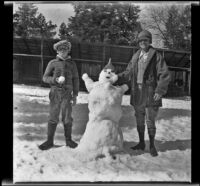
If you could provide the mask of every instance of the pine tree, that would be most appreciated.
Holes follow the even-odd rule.
[[[15,14],[13,14],[13,17],[14,35],[17,35],[25,38],[30,37],[31,34],[32,36],[32,32],[33,24],[38,8],[33,5],[34,4],[29,3],[25,3],[20,6],[19,7]]]
[[[142,30],[139,22],[136,20],[139,18],[139,14],[140,10],[138,6],[135,6],[131,4],[126,3],[122,4],[114,3],[115,4],[109,3],[105,3],[97,5],[92,3],[79,3],[74,4],[75,16],[70,18],[69,19],[69,23],[67,29],[71,36],[81,38],[82,41],[97,42],[101,42],[115,44],[123,44],[127,45],[134,44],[138,32]]]
[[[52,31],[57,27],[56,23],[54,26],[52,23],[52,21],[46,22],[46,20],[44,16],[40,13],[34,20],[34,27],[35,33],[34,31],[35,36],[37,36],[41,37],[41,59],[42,65],[41,69],[43,72],[43,63],[44,65],[43,56],[43,51],[44,39],[48,39],[53,37],[56,33],[56,32]],[[43,74],[43,73],[44,72],[40,73]]]
[[[39,13],[39,15],[37,15],[37,10],[39,10],[32,5],[34,4],[29,3],[25,3],[23,4],[22,4],[18,11],[14,14],[13,19],[14,25],[13,23],[14,29],[14,35],[17,35],[25,38],[30,37],[37,37],[41,38],[41,76],[43,73],[43,67],[44,63],[43,56],[43,51],[44,39],[54,38],[52,37],[55,36],[56,32],[54,31],[57,26],[56,24],[54,25],[51,20],[47,22],[43,14]],[[42,81],[42,76],[41,79]]]
[[[14,35],[20,36],[25,38],[30,37],[42,37],[51,38],[57,33],[53,30],[58,26],[51,23],[53,22],[51,21],[46,22],[45,16],[41,14],[41,12],[38,16],[38,8],[36,7],[31,3],[23,3],[18,9],[14,15],[13,13],[13,25]]]
[[[56,32],[54,31],[57,26],[56,24],[53,24],[51,20],[47,22],[46,21],[46,20],[43,14],[40,13],[34,20],[34,24],[33,28],[34,30],[34,34],[32,34],[36,37],[49,38],[53,38],[55,36]]]
[[[61,40],[66,39],[69,37],[69,36],[66,24],[63,22],[62,22],[59,29],[59,32],[58,36],[59,36]]]

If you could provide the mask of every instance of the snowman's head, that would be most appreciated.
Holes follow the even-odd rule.
[[[111,84],[115,83],[118,79],[118,77],[115,73],[115,69],[113,65],[111,64],[111,60],[110,58],[109,62],[104,68],[101,72],[99,76],[99,82],[110,82]]]

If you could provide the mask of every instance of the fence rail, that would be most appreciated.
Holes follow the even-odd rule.
[[[114,65],[115,65],[117,72],[123,71],[126,67],[132,56],[138,49],[137,47],[99,44],[78,43],[74,42],[76,43],[72,43],[72,51],[71,55],[73,60],[76,62],[78,70],[80,77],[83,73],[87,72],[94,80],[98,80],[98,75],[107,62],[110,57]],[[47,65],[50,60],[55,58],[56,52],[49,46],[53,46],[56,40],[50,40],[44,42],[44,50],[43,55],[41,55],[40,48],[40,44],[39,40],[35,39],[28,39],[26,40],[18,38],[14,38],[13,50],[14,62],[14,82],[27,82],[44,84],[41,78]],[[170,95],[175,95],[181,92],[183,92],[190,95],[190,66],[191,60],[190,52],[184,51],[173,50],[163,49],[157,49],[165,59],[170,70],[172,74],[172,81],[170,85],[169,91],[168,91]],[[80,79],[80,88],[85,90],[85,85],[81,78]],[[181,88],[177,88],[176,83],[177,80],[182,82]]]
[[[99,63],[101,64],[105,61],[97,60],[85,59],[73,58],[74,61],[80,61],[92,63]],[[17,56],[32,57],[39,57],[40,59],[41,55],[37,55],[23,54],[19,54],[15,53],[12,55]],[[169,66],[168,65],[169,69],[174,69],[183,70],[190,71],[190,68],[180,67]],[[113,64],[120,65],[127,65],[127,63],[123,62],[112,62]],[[54,58],[54,56],[49,56],[45,55],[42,57],[47,58]]]

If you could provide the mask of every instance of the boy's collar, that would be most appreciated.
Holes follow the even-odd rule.
[[[148,54],[149,53],[149,49],[148,51],[141,50],[140,56],[141,55]]]
[[[65,58],[65,59],[57,54],[56,58],[57,57],[59,59],[64,61],[68,59],[71,59],[71,56],[67,56],[67,58]]]
[[[141,53],[144,54],[149,52],[150,48],[152,48],[151,44],[148,48],[148,50],[146,51],[142,49],[141,48]]]

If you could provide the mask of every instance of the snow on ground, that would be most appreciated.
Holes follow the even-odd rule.
[[[150,157],[148,146],[149,142],[147,130],[145,136],[147,149],[143,152],[134,152],[129,147],[134,146],[138,141],[134,114],[134,110],[129,104],[130,96],[125,95],[122,102],[123,108],[123,115],[120,121],[120,125],[123,131],[125,151],[116,154],[116,159],[100,158],[96,160],[86,161],[76,156],[74,150],[65,146],[63,128],[60,122],[57,128],[55,138],[55,147],[47,151],[40,151],[37,146],[46,140],[46,127],[48,119],[49,98],[48,100],[49,88],[21,85],[13,85],[13,108],[14,112],[13,116],[14,120],[14,157],[14,166],[13,173],[15,182],[20,181],[112,181],[191,181],[191,101],[183,98],[175,99],[163,98],[163,107],[161,107],[156,121],[157,130],[156,139],[156,145],[160,156],[156,157]],[[73,127],[73,139],[78,143],[83,134],[88,120],[88,112],[87,103],[88,93],[80,92],[78,98],[77,104],[73,109],[73,116],[74,120]]]

